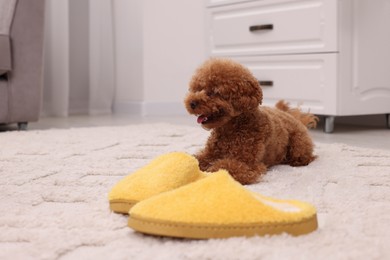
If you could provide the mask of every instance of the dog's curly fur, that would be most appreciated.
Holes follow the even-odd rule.
[[[205,129],[212,130],[205,148],[195,155],[199,162],[201,170],[211,172],[221,169],[225,169],[238,181],[242,184],[250,184],[259,181],[259,177],[266,172],[268,167],[278,164],[288,164],[292,166],[300,166],[307,165],[315,159],[313,152],[313,143],[306,128],[315,127],[318,119],[312,114],[301,112],[298,108],[290,109],[285,101],[279,101],[275,108],[259,106],[262,102],[262,91],[257,80],[246,67],[230,59],[212,58],[199,67],[190,81],[189,92],[185,100],[185,106],[189,113],[198,116],[198,121]]]

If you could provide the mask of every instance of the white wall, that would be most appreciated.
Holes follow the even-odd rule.
[[[111,0],[47,0],[46,4],[45,37],[45,66],[43,102],[43,115],[50,116],[67,116],[71,114],[104,114],[111,113],[115,87],[113,39],[113,28],[111,10]]]
[[[68,27],[69,35],[69,81],[69,107],[70,109],[69,114],[82,114],[87,113],[89,106],[89,74],[87,70],[89,67],[89,28],[88,24],[89,18],[89,0],[80,0],[74,1],[69,1],[69,15],[72,19],[69,19],[69,29]]]
[[[143,0],[113,0],[113,11],[115,43],[115,67],[116,89],[114,104],[114,110],[117,112],[141,113],[140,106],[144,98],[143,79]]]
[[[168,0],[164,1],[158,0],[114,0],[114,13],[116,57],[116,94],[114,108],[116,112],[139,113],[146,115],[185,114],[183,100],[192,74],[196,68],[206,57],[204,31],[205,27],[204,10],[204,1],[198,0]]]
[[[44,78],[43,101],[43,108],[42,115],[47,116],[67,116],[68,112],[64,112],[69,106],[69,99],[63,98],[69,96],[69,62],[69,6],[67,1],[46,1],[45,12],[45,24],[44,33],[45,37],[44,46]],[[52,86],[59,90],[57,93]]]
[[[205,58],[205,41],[204,34],[205,24],[204,0],[198,0],[79,0],[48,0],[47,4],[46,35],[46,50],[44,107],[45,115],[66,116],[70,114],[101,113],[109,112],[112,91],[114,87],[114,111],[147,115],[161,115],[186,114],[183,103],[183,99],[187,91],[189,81],[195,69]],[[110,42],[113,38],[114,51],[112,56]],[[98,110],[100,104],[108,110]],[[108,12],[112,6],[112,19]]]

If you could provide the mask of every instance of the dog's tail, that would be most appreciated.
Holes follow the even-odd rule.
[[[281,100],[277,102],[276,107],[278,109],[288,113],[305,125],[308,129],[312,128],[316,128],[319,118],[312,114],[303,112],[299,107],[295,108],[290,108],[289,104],[283,100]]]

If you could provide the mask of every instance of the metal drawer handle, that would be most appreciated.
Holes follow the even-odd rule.
[[[249,31],[251,32],[260,31],[269,30],[273,30],[273,24],[264,24],[262,25],[253,25],[249,27]]]
[[[265,86],[273,86],[273,81],[258,81],[261,87],[262,85],[262,87]]]

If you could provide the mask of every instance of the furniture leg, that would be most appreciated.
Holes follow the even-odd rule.
[[[334,129],[334,123],[335,117],[333,116],[325,116],[324,132],[327,133],[332,133]]]
[[[18,127],[18,130],[21,131],[25,131],[27,130],[28,122],[19,122],[17,123]]]

